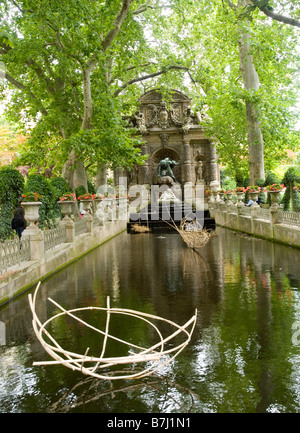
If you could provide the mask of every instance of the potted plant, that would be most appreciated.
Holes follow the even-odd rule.
[[[274,208],[279,206],[278,203],[280,193],[284,190],[285,186],[284,184],[276,183],[275,182],[274,184],[267,186],[267,192],[271,194],[270,195],[273,209]]]
[[[258,197],[260,193],[262,188],[260,186],[256,185],[248,186],[246,190],[250,193],[251,200],[253,201],[252,207],[259,207],[258,202],[257,204]]]
[[[31,228],[35,226],[39,219],[39,208],[42,204],[41,200],[42,200],[43,196],[35,192],[30,192],[22,194],[22,200],[21,205],[24,207],[25,211],[25,218],[30,224]]]
[[[91,193],[86,193],[84,194],[79,196],[78,199],[78,200],[85,201],[85,200],[92,201],[94,199],[95,195]]]
[[[205,193],[205,195],[208,199],[208,203],[212,203],[214,202],[213,193],[211,190],[206,190]]]
[[[235,190],[237,197],[238,201],[237,205],[240,206],[242,205],[242,200],[245,193],[245,188],[243,187],[237,187]]]
[[[85,211],[89,211],[90,209],[90,204],[91,204],[93,200],[95,195],[91,193],[86,193],[84,194],[79,196],[78,199],[78,200],[82,202],[83,206],[83,210]]]
[[[274,183],[274,184],[267,186],[267,191],[270,192],[279,192],[283,191],[284,187],[285,188],[284,184]]]
[[[74,193],[66,193],[61,196],[59,201],[58,202],[60,205],[61,209],[61,213],[62,213],[64,217],[70,217],[70,216],[72,213],[72,206],[75,201],[76,203],[76,194]]]
[[[224,195],[226,198],[226,205],[228,206],[233,205],[232,197],[233,193],[233,190],[229,190],[231,189],[227,190],[224,190]]]
[[[221,189],[219,191],[219,196],[221,201],[223,202],[224,200],[225,191],[227,190]]]

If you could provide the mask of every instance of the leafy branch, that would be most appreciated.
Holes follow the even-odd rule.
[[[175,65],[171,65],[159,71],[139,77],[130,80],[123,84],[120,88],[115,91],[114,95],[115,97],[119,95],[125,88],[132,84],[150,79],[167,73],[172,70],[182,70],[188,72],[193,82],[195,83],[195,82],[191,75],[188,67]]]
[[[262,12],[267,16],[279,22],[297,27],[300,27],[300,21],[294,18],[280,14],[276,13],[270,6],[268,0],[251,0],[251,3]]]

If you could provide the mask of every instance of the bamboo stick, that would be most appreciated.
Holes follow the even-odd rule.
[[[186,346],[190,341],[195,326],[197,314],[197,309],[190,320],[181,326],[170,320],[158,316],[129,309],[111,308],[109,296],[107,299],[107,307],[84,307],[67,310],[50,298],[47,299],[62,312],[56,314],[42,323],[39,319],[36,313],[36,300],[38,291],[40,287],[40,282],[37,286],[33,296],[29,295],[29,302],[33,317],[32,322],[34,331],[38,339],[45,350],[54,360],[48,361],[42,361],[32,363],[36,366],[45,365],[54,365],[61,364],[73,370],[81,371],[83,374],[102,379],[119,379],[140,378],[152,374],[173,360]],[[101,353],[98,357],[88,355],[89,348],[86,349],[83,355],[65,349],[60,346],[46,328],[51,322],[63,315],[67,315],[78,321],[83,325],[101,334],[104,338]],[[131,316],[144,321],[154,328],[159,338],[157,343],[148,348],[123,340],[110,334],[109,329],[111,314],[118,314]],[[106,312],[107,316],[106,321],[105,332],[91,325],[73,313],[87,310],[93,310]],[[114,357],[104,357],[107,342],[109,338],[122,343],[140,352],[135,353],[130,350],[130,354],[126,356]],[[110,371],[106,374],[100,374],[97,370],[120,365],[131,364],[146,363],[145,368],[137,373],[113,376],[114,372]],[[155,320],[165,322],[176,328],[174,332],[164,338],[158,328],[151,320]],[[180,334],[185,334],[185,340],[176,346],[168,349],[164,345]],[[50,340],[45,342],[44,336]],[[91,366],[84,366],[88,364],[94,364]],[[169,356],[172,352],[173,356]]]

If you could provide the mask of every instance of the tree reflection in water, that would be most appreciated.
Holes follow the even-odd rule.
[[[109,381],[103,381],[92,378],[86,378],[81,380],[63,394],[57,401],[53,403],[47,408],[46,412],[51,413],[67,413],[82,407],[86,410],[91,403],[99,405],[99,407],[105,408],[106,404],[105,398],[108,397],[110,407],[118,393],[125,393],[127,396],[132,395],[136,398],[141,398],[148,407],[150,413],[153,409],[157,413],[166,413],[169,409],[173,412],[187,413],[194,412],[193,408],[196,402],[200,400],[200,396],[194,391],[170,380],[167,376],[159,375],[154,375],[149,378],[139,381],[128,381],[124,383]],[[119,374],[128,374],[128,369],[116,372]],[[130,370],[130,373],[139,373],[140,369]]]

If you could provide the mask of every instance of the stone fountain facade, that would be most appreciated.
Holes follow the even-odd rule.
[[[141,147],[142,154],[150,155],[143,166],[135,166],[130,171],[116,170],[115,175],[115,180],[118,185],[118,177],[127,176],[127,186],[135,184],[144,185],[157,185],[158,167],[159,162],[167,157],[178,164],[173,169],[174,176],[183,189],[186,184],[194,187],[198,184],[203,185],[205,190],[209,189],[216,190],[220,188],[220,176],[214,140],[206,135],[201,124],[201,116],[193,113],[191,109],[191,100],[185,95],[177,90],[173,92],[171,101],[167,104],[158,90],[152,90],[141,96],[139,100],[139,109],[127,119],[132,126],[137,128],[143,140]]]

